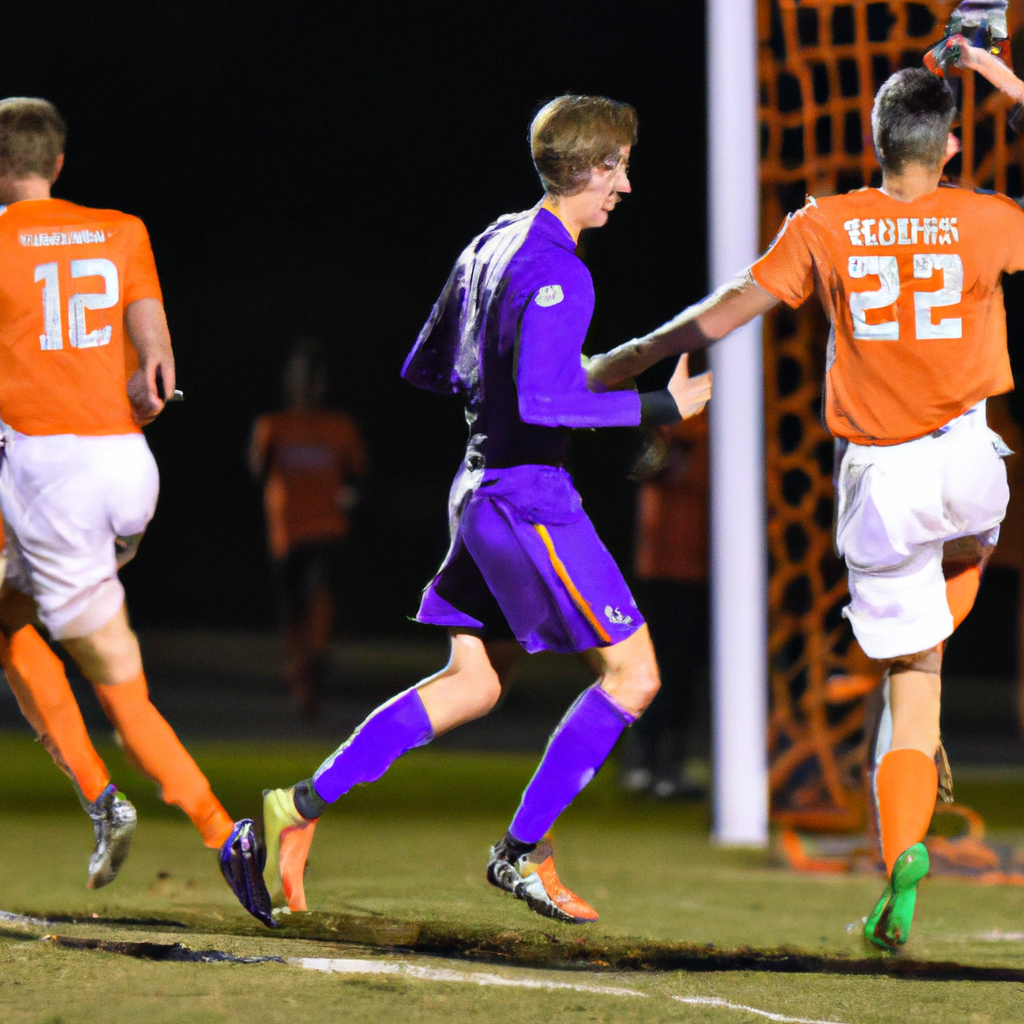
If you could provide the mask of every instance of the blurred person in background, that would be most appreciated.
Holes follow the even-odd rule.
[[[310,338],[297,340],[282,376],[286,409],[256,418],[248,453],[252,475],[263,482],[267,535],[285,638],[286,654],[285,680],[303,715],[315,715],[318,691],[328,672],[327,647],[332,633],[335,608],[333,590],[342,543],[350,532],[350,514],[360,499],[356,485],[366,472],[366,449],[358,426],[349,415],[323,407],[328,368],[320,344]]]
[[[659,798],[706,795],[709,781],[708,752],[707,728],[709,633],[708,602],[708,529],[709,465],[707,416],[700,415],[655,430],[653,440],[658,459],[654,474],[645,479],[642,469],[635,475],[643,480],[638,490],[635,558],[636,594],[650,628],[662,686],[645,713],[627,733],[620,769],[620,786],[628,792],[648,791]]]

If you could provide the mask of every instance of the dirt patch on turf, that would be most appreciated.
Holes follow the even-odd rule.
[[[320,942],[391,951],[401,951],[519,967],[651,972],[747,972],[873,976],[929,981],[1024,982],[1024,968],[988,967],[948,961],[919,960],[903,955],[878,954],[861,957],[812,953],[795,949],[760,950],[749,948],[719,949],[709,945],[578,936],[569,927],[548,933],[532,933],[455,930],[432,923],[395,921],[380,917],[312,913],[287,917],[282,928],[272,933],[256,924],[226,927],[225,923],[190,914],[191,922],[174,921],[172,925],[212,934]],[[245,957],[212,949],[193,950],[181,943],[126,941],[112,937],[60,935],[48,931],[57,918],[23,918],[7,913],[0,929],[12,935],[40,938],[68,948],[106,951],[143,959],[162,961],[255,963],[281,961],[281,956]],[[167,928],[169,922],[157,918],[109,920],[82,917],[73,923],[104,928],[119,926]]]
[[[54,935],[44,937],[45,941],[67,948],[83,950],[95,950],[116,953],[140,959],[169,962],[200,963],[233,963],[246,964],[271,962],[285,963],[286,959],[279,956],[263,956],[241,957],[231,953],[217,950],[193,950],[179,943],[168,944],[128,941],[81,938]]]

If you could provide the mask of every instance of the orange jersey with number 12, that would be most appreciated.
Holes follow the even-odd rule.
[[[833,434],[860,444],[891,445],[930,434],[986,397],[1012,390],[1001,282],[1002,273],[1024,270],[1024,211],[1004,196],[942,186],[911,203],[900,202],[878,189],[864,189],[844,195],[813,199],[786,221],[768,252],[751,268],[755,282],[772,295],[795,309],[816,289],[832,323],[826,363],[825,421]]]
[[[147,230],[139,219],[117,211],[91,209],[56,199],[21,201],[0,209],[0,418],[15,430],[28,435],[106,435],[139,432],[132,419],[126,391],[127,378],[138,364],[124,329],[124,311],[134,300],[162,297]]]

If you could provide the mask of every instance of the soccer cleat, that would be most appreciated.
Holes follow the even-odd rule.
[[[317,819],[307,819],[295,807],[294,797],[295,787],[287,789],[264,790],[263,816],[266,851],[266,864],[263,875],[268,891],[276,893],[280,887],[290,911],[297,912],[307,910],[304,888],[304,873]]]
[[[889,883],[865,924],[864,938],[875,945],[885,949],[893,950],[906,942],[909,936],[915,908],[918,882],[928,873],[930,864],[926,848],[921,842],[906,849],[895,862]]]
[[[567,923],[582,924],[597,920],[599,915],[592,907],[562,885],[555,870],[551,845],[547,840],[537,844],[533,849],[518,855],[507,839],[503,839],[491,849],[486,872],[487,880],[496,887],[511,893],[518,899],[524,900],[530,908],[539,914]]]
[[[266,859],[266,851],[259,842],[252,819],[243,819],[234,823],[232,832],[219,851],[219,865],[226,881],[244,908],[268,927],[277,927],[277,923],[273,918],[271,900],[263,879],[263,870]]]
[[[89,860],[87,888],[97,889],[107,885],[114,880],[128,853],[137,822],[136,810],[124,795],[111,782],[93,802],[82,800],[83,806],[92,821],[96,847]]]

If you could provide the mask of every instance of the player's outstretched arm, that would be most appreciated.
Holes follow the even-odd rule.
[[[971,46],[960,36],[960,56],[957,62],[958,67],[978,72],[992,84],[1016,103],[1024,103],[1024,82],[999,58],[983,48]]]
[[[672,320],[645,336],[625,343],[607,353],[593,357],[588,366],[588,387],[595,391],[607,390],[640,373],[665,358],[697,350],[721,338],[777,305],[779,301],[757,285],[749,271],[745,271],[698,304],[689,307]]]
[[[131,303],[125,311],[125,326],[130,341],[138,356],[139,367],[128,380],[127,389],[134,419],[140,426],[150,422],[159,414],[165,404],[157,382],[159,376],[162,384],[162,395],[167,397],[174,395],[175,381],[175,367],[168,325],[162,302],[154,298],[144,298]]]

